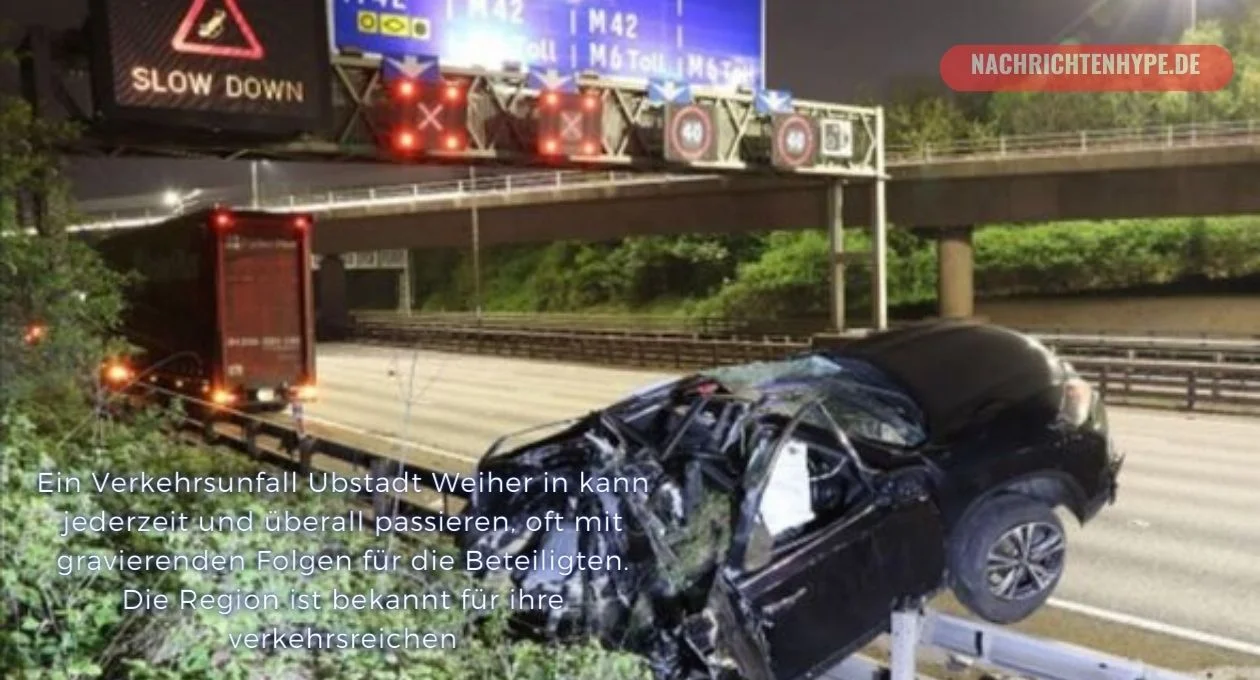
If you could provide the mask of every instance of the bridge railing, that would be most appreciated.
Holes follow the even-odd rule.
[[[258,209],[283,212],[323,212],[414,204],[469,195],[512,194],[571,190],[586,187],[655,184],[712,180],[712,175],[641,173],[618,171],[570,170],[490,176],[473,179],[443,180],[397,185],[342,188],[265,198],[258,201]],[[179,210],[145,207],[132,210],[116,210],[86,214],[84,222],[70,227],[72,231],[102,230],[142,226],[159,222],[179,214],[211,206],[215,201],[211,199],[200,198],[184,203]]]
[[[936,143],[889,146],[886,152],[889,166],[906,166],[990,158],[1083,155],[1118,151],[1205,146],[1229,146],[1251,144],[1260,141],[1260,121],[1254,120],[1220,121],[1172,125],[1165,125],[1012,136],[1003,135],[975,140],[957,140],[942,144]]]
[[[1260,143],[1260,119],[1079,131],[952,141],[945,144],[900,145],[887,147],[887,163],[892,168],[983,159],[1085,155],[1128,150],[1242,145]],[[572,189],[587,186],[649,184],[713,179],[713,175],[642,173],[615,171],[562,170],[558,171],[498,175],[478,178],[368,187],[354,187],[266,198],[259,202],[262,209],[285,211],[327,211],[409,204],[470,194],[535,192]],[[141,226],[163,220],[176,213],[147,206],[133,211],[116,210],[105,213],[89,213],[84,223],[73,226],[73,230],[111,229]],[[204,198],[184,204],[185,211],[206,205]]]

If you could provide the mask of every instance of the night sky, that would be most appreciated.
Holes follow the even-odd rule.
[[[768,86],[791,91],[796,97],[844,103],[865,96],[880,96],[910,85],[936,84],[938,59],[950,46],[962,43],[1007,43],[1056,42],[1070,37],[1086,42],[1153,42],[1174,38],[1188,23],[1190,0],[768,0]],[[250,180],[248,163],[130,160],[74,161],[71,171],[77,194],[84,199],[125,195],[159,195],[164,188],[246,186]],[[450,174],[449,170],[320,165],[271,164],[261,172],[264,184],[279,192],[280,184],[300,186],[355,185],[423,180]],[[86,13],[87,0],[0,0],[0,24],[8,27],[8,43],[19,36],[19,28],[36,22],[63,29],[80,25]],[[1199,0],[1198,13],[1204,19],[1229,0]],[[15,77],[10,73],[0,78],[0,86],[11,91]]]

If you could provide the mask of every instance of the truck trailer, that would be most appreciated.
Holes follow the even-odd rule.
[[[156,225],[121,231],[103,238],[95,245],[111,268],[137,277],[129,284],[123,320],[125,338],[139,350],[126,364],[107,367],[106,381],[151,384],[192,398],[213,408],[253,411],[283,410],[290,403],[315,399],[315,346],[310,237],[313,221],[310,215],[269,213],[218,207],[178,216]]]

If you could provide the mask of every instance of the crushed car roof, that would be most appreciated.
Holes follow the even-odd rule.
[[[949,320],[920,323],[869,336],[845,345],[833,354],[863,359],[878,367],[908,390],[926,413],[930,438],[939,441],[967,425],[986,409],[1027,399],[1058,383],[1062,377],[1059,365],[1047,348],[1032,337],[1007,328],[973,321]]]

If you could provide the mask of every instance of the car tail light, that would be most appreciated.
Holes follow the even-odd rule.
[[[1086,381],[1078,376],[1071,376],[1064,382],[1060,417],[1069,424],[1075,427],[1083,425],[1090,417],[1093,408],[1094,390]]]

